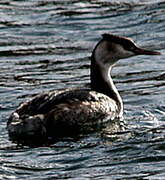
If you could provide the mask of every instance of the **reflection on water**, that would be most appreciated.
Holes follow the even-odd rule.
[[[0,157],[1,161],[0,172],[0,179],[71,179],[76,178],[87,179],[91,178],[98,179],[125,179],[130,178],[163,179],[165,176],[165,156],[164,152],[165,148],[165,92],[164,55],[151,57],[145,56],[136,57],[126,60],[121,60],[113,71],[113,76],[123,98],[125,106],[125,119],[127,126],[127,131],[123,132],[115,137],[110,136],[104,137],[100,135],[89,135],[77,141],[67,139],[62,142],[58,142],[49,147],[32,148],[24,147],[17,147],[9,141],[6,129],[6,124],[9,114],[17,107],[19,103],[38,93],[54,89],[59,89],[73,87],[88,86],[89,82],[89,60],[92,50],[102,33],[109,32],[133,38],[139,45],[164,52],[165,5],[164,1],[148,1],[137,0],[133,1],[125,0],[116,1],[102,0],[83,1],[71,0],[55,1],[57,0],[30,0],[26,1],[6,0],[1,0],[0,5],[0,93],[1,97],[0,104],[0,119],[1,123],[0,130]]]

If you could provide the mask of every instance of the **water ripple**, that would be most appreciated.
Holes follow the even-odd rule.
[[[165,154],[164,156],[165,138],[165,88],[164,57],[165,39],[164,35],[165,25],[165,4],[163,0],[154,1],[140,0],[135,0],[131,1],[125,0],[114,1],[104,0],[81,1],[75,0],[35,0],[22,1],[12,0],[2,0],[0,4],[0,90],[1,97],[0,104],[0,119],[1,123],[0,130],[0,160],[0,179],[110,179],[164,179],[164,170]],[[125,111],[125,122],[127,127],[126,131],[118,134],[92,134],[76,141],[72,139],[67,139],[57,142],[50,146],[34,148],[24,147],[19,147],[9,141],[6,129],[6,122],[10,113],[17,107],[20,102],[28,99],[41,92],[54,89],[58,89],[89,86],[89,72],[91,51],[104,32],[111,32],[116,34],[123,35],[133,38],[140,46],[161,51],[162,55],[152,57],[144,56],[140,56],[120,61],[114,69],[112,75],[124,101]]]

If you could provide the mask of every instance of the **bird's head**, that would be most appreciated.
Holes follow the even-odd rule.
[[[125,37],[118,36],[110,34],[103,34],[102,37],[103,37],[101,41],[97,44],[93,52],[93,56],[96,61],[96,63],[104,67],[111,66],[116,63],[119,59],[127,58],[132,56],[141,55],[160,55],[160,52],[149,50],[144,49],[137,46],[132,39]]]

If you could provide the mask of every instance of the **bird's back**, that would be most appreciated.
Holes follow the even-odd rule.
[[[114,120],[117,116],[117,107],[115,101],[111,99],[107,96],[103,94],[87,89],[73,89],[75,90],[53,91],[41,94],[37,96],[31,100],[21,104],[16,110],[9,118],[7,127],[9,132],[9,137],[14,141],[22,143],[28,141],[43,141],[47,139],[53,139],[59,137],[69,136],[73,136],[78,134],[90,132],[103,127],[110,120]]]

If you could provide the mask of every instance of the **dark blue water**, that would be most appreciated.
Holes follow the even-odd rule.
[[[134,0],[136,1],[124,0],[117,1],[103,0],[80,1],[74,0],[1,0],[0,3],[0,179],[26,179],[30,180],[39,179],[75,179],[79,180],[94,179],[98,180],[103,179],[165,179],[165,63],[165,56],[164,52],[165,42],[165,2],[160,0]],[[91,134],[76,141],[66,139],[66,140],[58,142],[48,147],[31,148],[27,147],[18,147],[9,141],[6,127],[6,123],[9,116],[19,104],[19,103],[28,99],[33,95],[41,92],[56,89],[86,86],[89,82],[89,68],[91,51],[104,32],[109,32],[130,37],[134,39],[141,46],[160,51],[162,56],[140,56],[128,59],[122,60],[117,64],[113,71],[114,80],[123,98],[125,109],[125,119],[128,130],[115,137],[108,135],[105,138],[98,134]]]

